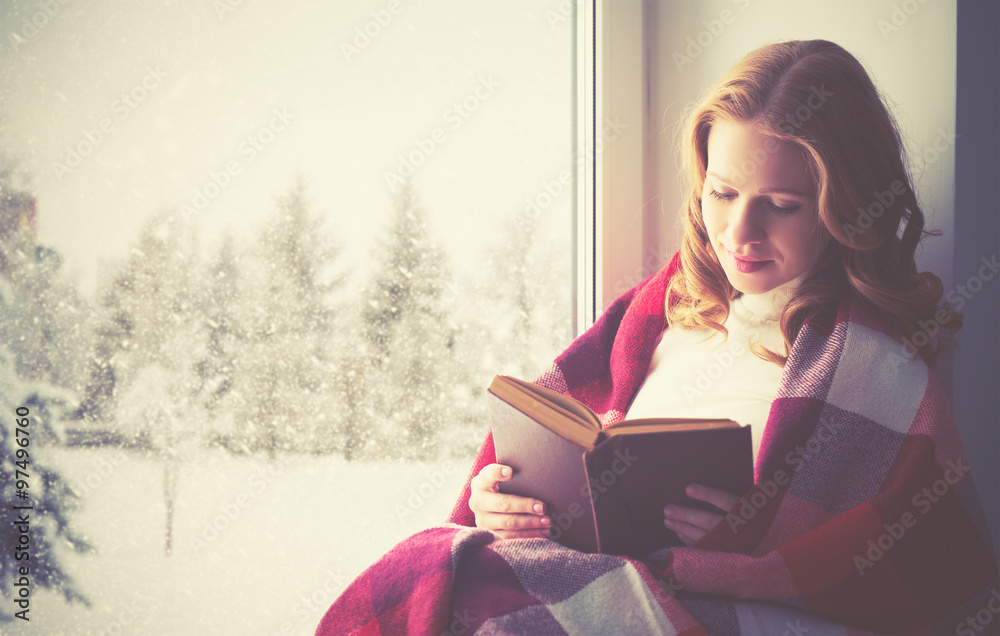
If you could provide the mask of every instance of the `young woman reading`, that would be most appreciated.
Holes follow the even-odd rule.
[[[1000,624],[988,605],[998,598],[996,559],[947,400],[933,372],[941,336],[959,329],[962,318],[942,303],[942,284],[935,275],[916,271],[914,251],[928,232],[905,165],[900,135],[875,86],[857,60],[837,44],[816,40],[777,43],[751,52],[725,75],[690,116],[683,141],[690,188],[682,213],[685,231],[681,249],[664,269],[625,294],[536,381],[588,404],[607,424],[629,417],[725,417],[753,427],[756,486],[748,493],[731,493],[692,483],[687,494],[717,508],[711,513],[664,501],[664,522],[685,544],[638,560],[606,555],[584,555],[544,539],[553,527],[542,500],[499,493],[498,484],[512,476],[511,469],[498,463],[488,435],[448,525],[413,535],[361,576],[331,609],[318,633],[377,630],[539,633],[659,633],[702,629],[710,633],[804,633],[807,629],[917,633],[978,633]],[[707,386],[691,380],[713,363],[719,351],[730,351],[732,363]]]

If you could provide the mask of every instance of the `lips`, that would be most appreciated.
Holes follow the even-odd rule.
[[[725,249],[732,263],[737,270],[742,273],[752,273],[759,270],[772,261],[768,259],[762,259],[746,256],[739,256],[726,248]]]

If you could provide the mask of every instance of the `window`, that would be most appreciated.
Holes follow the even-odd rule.
[[[14,3],[0,17],[5,38],[0,75],[6,154],[0,161],[0,395],[3,459],[16,458],[20,414],[29,437],[25,501],[36,503],[30,545],[52,544],[52,570],[32,560],[29,623],[9,622],[12,633],[312,633],[324,611],[351,579],[403,537],[444,520],[487,427],[484,390],[495,372],[530,377],[540,372],[587,322],[574,297],[590,287],[573,261],[594,262],[592,253],[574,246],[574,238],[595,235],[573,212],[593,203],[592,149],[588,149],[586,51],[593,51],[593,8],[584,4],[370,1],[257,3],[188,1],[123,6]],[[16,594],[5,554],[2,592]],[[4,504],[18,496],[4,472]],[[69,521],[70,534],[56,533],[57,516]]]

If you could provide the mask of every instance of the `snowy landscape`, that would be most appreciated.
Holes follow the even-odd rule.
[[[484,392],[495,373],[534,379],[573,338],[572,170],[580,159],[573,144],[572,4],[434,2],[388,4],[383,1],[251,3],[186,0],[128,4],[86,0],[45,3],[16,0],[0,7],[0,536],[0,634],[311,634],[331,603],[355,577],[399,541],[422,529],[445,522],[489,425]]]
[[[135,458],[110,449],[93,452],[60,450],[55,458],[69,483],[80,489],[85,506],[74,517],[75,528],[94,545],[95,552],[80,554],[63,548],[59,551],[67,572],[92,605],[66,604],[60,595],[40,590],[33,599],[30,625],[17,621],[0,626],[0,633],[63,636],[127,634],[187,635],[196,634],[312,634],[325,611],[346,585],[396,543],[418,530],[444,522],[472,463],[348,463],[339,458],[281,457],[275,465],[253,458],[237,458],[223,451],[204,451],[180,465],[173,554],[164,555],[165,510],[162,486],[163,462]]]

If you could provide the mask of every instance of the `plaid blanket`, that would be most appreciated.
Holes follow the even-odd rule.
[[[546,539],[500,540],[474,525],[467,483],[446,525],[429,529],[404,540],[355,580],[333,604],[318,627],[316,634],[463,634],[484,633],[571,634],[782,634],[947,633],[964,634],[998,633],[1000,606],[997,563],[949,404],[940,383],[919,358],[910,359],[900,343],[858,296],[843,300],[834,316],[813,315],[803,326],[790,351],[771,410],[755,468],[755,485],[715,529],[693,546],[661,550],[642,560],[576,552]],[[645,377],[657,335],[663,327],[666,283],[679,268],[678,253],[667,266],[614,302],[592,328],[573,342],[537,382],[588,403],[607,424],[620,420]],[[469,476],[496,460],[491,436],[487,436]]]

